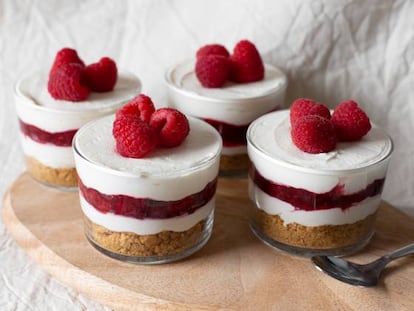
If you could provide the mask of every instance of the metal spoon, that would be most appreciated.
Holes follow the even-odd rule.
[[[414,253],[414,243],[413,243],[387,254],[368,264],[356,264],[334,256],[315,256],[311,258],[317,269],[341,281],[354,285],[364,286],[368,287],[377,285],[380,274],[388,263],[398,258],[409,255]]]

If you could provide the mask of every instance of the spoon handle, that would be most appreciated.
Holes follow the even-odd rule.
[[[379,274],[385,266],[393,260],[407,255],[414,254],[414,243],[412,243],[394,251],[390,253],[379,258],[373,262],[365,266],[365,269],[370,270],[376,271]]]
[[[414,243],[413,243],[396,250],[393,252],[387,255],[387,256],[390,261],[410,254],[414,254]]]

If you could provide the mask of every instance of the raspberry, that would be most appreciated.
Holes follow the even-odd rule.
[[[116,116],[118,117],[122,115],[134,116],[138,118],[147,123],[149,123],[151,116],[155,110],[155,108],[151,98],[143,94],[139,94],[134,98],[117,111]]]
[[[364,135],[368,133],[371,128],[370,120],[366,114],[358,105],[355,101],[349,100],[339,104],[335,109],[332,115],[332,119],[331,120],[336,130],[338,137],[339,141],[356,141],[361,139]]]
[[[260,55],[254,44],[247,40],[240,40],[234,48],[233,53],[230,57],[231,61],[232,71],[231,76],[231,80],[238,83],[245,83],[257,81],[264,79],[264,66]]]
[[[210,55],[220,55],[225,57],[229,57],[230,55],[228,51],[223,45],[217,44],[208,44],[210,45],[206,45],[198,49],[196,53],[196,58],[198,59],[205,56]]]
[[[52,97],[56,99],[72,101],[80,101],[85,100],[88,96],[90,92],[85,82],[85,75],[84,68],[81,64],[75,63],[66,63],[68,64],[63,64],[52,73],[49,77],[48,86],[48,90]]]
[[[294,124],[296,120],[304,116],[309,115],[318,115],[327,119],[330,119],[331,117],[329,109],[325,106],[311,99],[303,98],[299,98],[294,101],[290,108],[290,118],[291,124]]]
[[[307,115],[297,120],[293,125],[291,129],[291,136],[292,140],[297,147],[303,151],[313,154],[327,152],[334,150],[336,146],[337,140],[335,129],[331,121],[325,118],[315,115]]]
[[[151,117],[150,124],[158,133],[158,144],[163,147],[174,147],[180,145],[188,135],[190,129],[188,120],[184,114],[175,109],[171,108],[160,108],[153,113]]]
[[[99,62],[91,64],[85,67],[86,76],[86,80],[89,87],[91,91],[98,92],[107,92],[112,91],[116,83],[118,75],[116,63],[111,59],[107,57],[102,57]]]
[[[49,75],[52,75],[61,65],[71,63],[77,63],[83,66],[84,67],[85,65],[83,61],[81,60],[76,51],[76,50],[69,48],[64,48],[62,49],[56,53],[55,59],[50,71]]]
[[[125,157],[134,158],[141,158],[143,157],[156,148],[157,142],[157,136],[155,131],[149,124],[144,122],[137,118],[129,116],[122,116],[116,118],[113,124],[113,130],[112,132],[116,142],[116,149],[119,154]]]
[[[230,63],[229,59],[223,56],[217,55],[207,55],[209,56],[202,57],[197,60],[195,67],[195,72],[198,79],[202,85],[207,88],[218,88],[223,86],[228,78],[230,73]]]

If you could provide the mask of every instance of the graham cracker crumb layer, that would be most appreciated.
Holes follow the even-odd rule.
[[[51,185],[62,187],[77,187],[77,173],[75,168],[54,168],[46,166],[33,157],[26,156],[26,163],[27,169],[30,175],[41,182]]]
[[[249,163],[248,155],[246,154],[224,155],[222,154],[220,158],[220,173],[223,173],[223,175],[231,175],[231,172],[238,172],[245,171],[247,174],[247,171]]]
[[[253,220],[258,229],[265,235],[278,242],[293,246],[310,249],[331,249],[340,248],[353,245],[369,237],[373,230],[376,215],[371,215],[362,220],[352,224],[336,225],[306,226],[296,223],[290,223],[285,225],[282,219],[277,215],[270,215],[259,209],[254,208],[253,215]]]
[[[165,256],[171,255],[183,252],[196,244],[201,240],[206,237],[206,229],[207,220],[201,221],[189,229],[182,232],[164,231],[157,234],[141,235],[129,232],[118,232],[112,231],[91,221],[86,217],[84,217],[87,233],[89,233],[89,238],[93,240],[100,247],[115,253],[127,256],[136,257]]]

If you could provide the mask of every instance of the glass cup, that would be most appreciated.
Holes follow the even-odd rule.
[[[71,102],[52,99],[47,90],[47,73],[37,72],[28,75],[19,80],[15,87],[15,102],[20,131],[19,135],[26,163],[28,173],[36,180],[46,185],[65,190],[77,189],[77,177],[72,148],[72,140],[77,130],[87,122],[105,115],[112,114],[141,90],[141,84],[138,78],[131,74],[123,73],[119,74],[117,83],[113,91],[102,93],[91,93],[86,101],[78,102]]]
[[[123,157],[115,151],[115,142],[112,136],[112,124],[115,116],[108,116],[89,123],[80,129],[75,136],[73,146],[77,171],[79,176],[79,185],[80,205],[84,215],[86,236],[92,245],[103,254],[119,260],[142,264],[155,264],[175,261],[191,255],[206,244],[212,232],[219,161],[222,143],[219,135],[211,126],[200,120],[189,117],[190,127],[190,134],[181,145],[174,148],[156,149],[144,158],[138,159]]]
[[[374,125],[370,132],[359,142],[338,143],[336,150],[322,154],[308,154],[299,150],[291,141],[290,134],[289,110],[267,114],[253,122],[247,131],[248,152],[251,163],[249,175],[249,195],[253,204],[250,217],[251,229],[260,240],[269,245],[296,255],[308,256],[321,255],[342,255],[355,252],[364,247],[373,236],[376,213],[381,203],[381,195],[390,158],[393,148],[391,139],[380,129]]]
[[[176,108],[187,114],[201,119],[212,125],[221,135],[223,142],[223,148],[220,163],[220,177],[237,177],[246,176],[248,165],[246,134],[249,124],[258,117],[273,110],[281,109],[284,105],[285,92],[287,85],[287,79],[284,73],[279,69],[270,65],[265,65],[265,77],[262,81],[240,84],[228,82],[221,88],[203,88],[194,74],[194,61],[188,61],[177,65],[168,70],[165,77],[168,93],[169,106]]]

